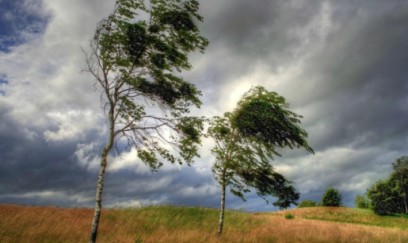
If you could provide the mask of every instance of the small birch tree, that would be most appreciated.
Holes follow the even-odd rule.
[[[248,91],[239,102],[237,107],[232,113],[228,112],[222,117],[217,116],[211,119],[209,128],[206,135],[214,139],[215,147],[211,150],[216,159],[213,169],[214,175],[221,187],[221,199],[220,214],[217,232],[220,236],[223,232],[226,188],[228,187],[233,194],[245,200],[244,193],[250,192],[250,188],[255,188],[258,195],[266,200],[270,195],[279,199],[272,204],[281,208],[286,208],[293,204],[299,199],[299,195],[289,181],[284,178],[281,174],[277,173],[269,162],[275,156],[281,156],[276,150],[277,147],[303,147],[309,152],[314,152],[306,142],[307,133],[298,126],[300,116],[288,110],[288,105],[283,97],[274,92],[270,92],[259,86]]]
[[[201,118],[185,117],[191,106],[199,107],[201,103],[199,98],[200,94],[196,87],[175,73],[192,68],[187,57],[189,53],[196,50],[203,52],[208,43],[206,39],[200,35],[197,25],[197,21],[202,21],[202,17],[198,13],[199,5],[197,0],[152,0],[148,1],[138,0],[117,0],[113,13],[98,24],[94,37],[91,43],[91,50],[86,59],[87,66],[86,71],[90,72],[96,80],[96,87],[100,90],[108,125],[107,142],[101,152],[101,159],[97,185],[95,210],[90,237],[90,242],[96,242],[98,227],[102,205],[102,194],[105,171],[108,163],[107,156],[118,142],[125,144],[127,149],[133,148],[137,150],[138,158],[153,170],[157,170],[162,164],[162,160],[189,164],[197,154],[197,148],[203,127]]]

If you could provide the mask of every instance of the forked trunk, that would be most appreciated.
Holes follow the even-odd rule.
[[[225,183],[224,181],[221,185],[222,189],[221,194],[221,201],[220,212],[218,228],[217,233],[220,237],[221,236],[223,229],[224,220],[225,202],[225,190],[226,188]]]

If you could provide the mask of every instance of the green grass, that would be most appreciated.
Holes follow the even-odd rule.
[[[118,220],[114,218],[126,218],[130,221],[142,218],[146,225],[160,225],[170,229],[184,228],[185,229],[196,229],[202,227],[208,227],[208,225],[214,225],[214,222],[218,222],[219,211],[214,209],[198,207],[187,207],[165,206],[151,206],[138,209],[116,209],[114,214],[109,214],[105,216],[105,219],[111,217],[113,221]],[[226,210],[225,224],[227,224],[233,228],[238,230],[246,228],[250,225],[254,227],[262,223],[262,219],[254,219],[250,214],[232,210]]]
[[[306,219],[320,220],[327,221],[360,224],[365,225],[385,227],[402,229],[404,230],[408,230],[408,215],[404,215],[382,216],[376,215],[372,210],[366,209],[361,209],[341,207],[314,207],[313,209],[309,208],[305,208],[295,209],[290,212],[296,215],[296,214]]]

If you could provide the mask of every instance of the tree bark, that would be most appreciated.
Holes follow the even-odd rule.
[[[113,147],[114,139],[114,123],[113,108],[111,108],[108,117],[110,125],[109,132],[110,130],[108,141],[101,153],[101,161],[99,170],[97,186],[96,191],[96,200],[93,219],[90,236],[89,243],[95,243],[96,241],[99,223],[101,213],[102,203],[102,195],[104,182],[104,178],[107,164],[107,157],[110,151]]]
[[[95,205],[93,221],[92,225],[90,238],[89,242],[91,243],[95,243],[96,241],[97,234],[100,216],[101,212],[102,204],[102,195],[104,179],[107,162],[107,155],[110,149],[108,148],[109,143],[103,150],[102,155],[98,178],[96,193],[96,201]]]
[[[221,199],[220,212],[218,228],[217,233],[220,237],[221,236],[223,229],[224,220],[225,204],[225,191],[226,187],[225,185],[225,181],[223,181],[221,186],[222,188],[221,195]]]

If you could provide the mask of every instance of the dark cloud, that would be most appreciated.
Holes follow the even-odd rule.
[[[324,123],[326,127],[324,131],[328,133],[325,138],[315,142],[318,148],[323,148],[329,146],[343,146],[349,144],[356,146],[384,146],[388,144],[396,149],[401,149],[394,141],[402,145],[406,144],[403,137],[408,127],[405,122],[408,117],[406,106],[408,89],[408,72],[403,64],[408,61],[408,50],[405,45],[408,41],[408,35],[405,30],[408,19],[408,5],[397,8],[388,8],[364,9],[369,12],[362,17],[358,15],[350,16],[338,23],[339,30],[331,34],[325,47],[315,56],[310,60],[302,75],[312,74],[318,83],[312,87],[308,86],[307,82],[301,85],[304,89],[302,102],[308,101],[316,103],[315,108],[321,113],[309,123]]]
[[[23,0],[15,0],[13,1],[0,1],[0,51],[7,52],[13,47],[21,44],[25,42],[29,36],[42,33],[46,27],[47,22],[50,16],[47,14],[42,5],[42,0],[25,1]]]

